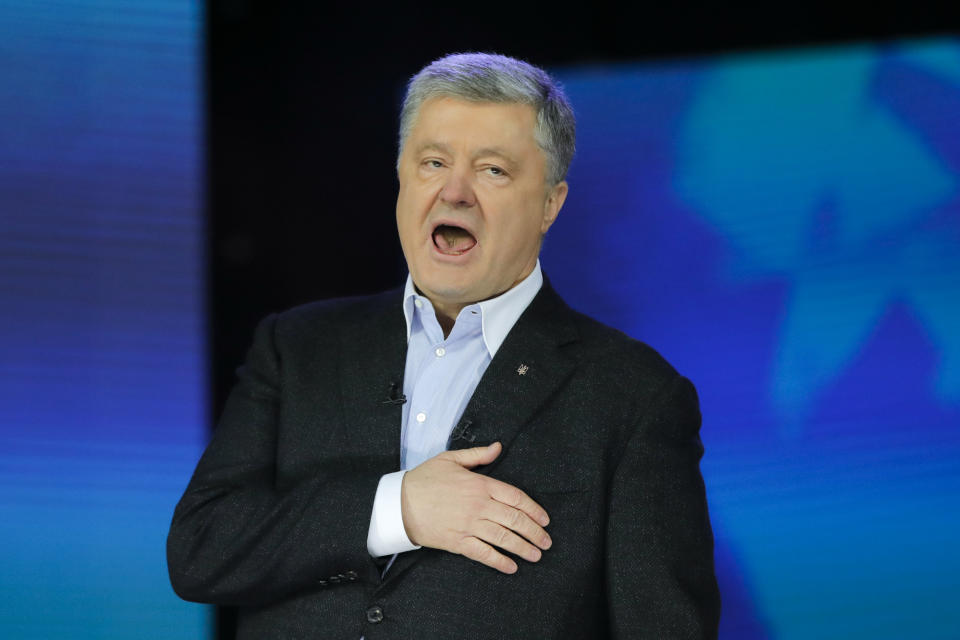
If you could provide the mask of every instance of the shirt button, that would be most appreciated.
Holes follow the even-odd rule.
[[[443,347],[440,347],[436,348],[435,353],[437,357],[441,357],[445,355],[446,351]]]
[[[418,423],[423,423],[426,419],[426,414],[423,412],[421,412],[416,415],[416,419]]]
[[[381,622],[384,618],[384,612],[380,606],[371,606],[366,612],[367,621],[372,624],[376,624]]]
[[[419,299],[415,299],[414,303],[417,308],[422,308],[423,304],[421,300]]]

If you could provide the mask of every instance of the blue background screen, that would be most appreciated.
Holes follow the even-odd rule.
[[[724,604],[721,638],[960,638],[960,549],[960,187],[960,42],[944,39],[874,46],[823,48],[639,66],[570,69],[560,74],[578,114],[578,154],[569,177],[571,195],[544,245],[543,268],[570,304],[654,346],[699,387],[706,454],[702,466],[708,490]]]
[[[209,637],[208,609],[180,601],[170,589],[163,551],[172,510],[189,477],[207,434],[202,148],[201,13],[194,2],[126,2],[102,0],[95,2],[0,2],[0,289],[0,550],[0,638],[41,640],[99,638],[185,639]]]

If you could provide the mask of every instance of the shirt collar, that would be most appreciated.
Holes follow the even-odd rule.
[[[481,311],[482,332],[485,345],[492,359],[516,322],[542,287],[543,278],[539,259],[535,267],[527,277],[512,288],[496,297],[477,303]],[[403,296],[403,306],[408,342],[410,338],[415,299],[418,296],[411,277],[408,273]]]

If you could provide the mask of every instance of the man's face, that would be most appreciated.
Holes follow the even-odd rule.
[[[400,241],[414,284],[441,310],[457,312],[463,306],[499,295],[525,278],[535,267],[542,236],[552,224],[567,194],[566,182],[548,188],[545,178],[546,158],[533,137],[537,114],[530,105],[517,104],[477,103],[446,97],[437,97],[424,101],[406,142],[398,164],[399,190],[396,212]]]

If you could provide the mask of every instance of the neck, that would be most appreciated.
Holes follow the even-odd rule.
[[[472,303],[452,302],[447,302],[431,296],[425,293],[414,283],[416,291],[430,300],[435,312],[437,321],[440,326],[445,338],[448,337],[462,309]],[[515,287],[530,275],[533,271],[536,265],[536,255],[532,262],[513,283],[505,289],[483,299],[485,300],[496,297]]]
[[[465,305],[450,305],[431,300],[436,316],[436,318],[445,338],[448,337],[460,312]]]

